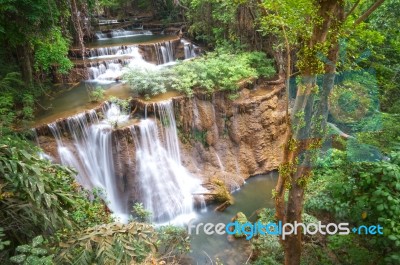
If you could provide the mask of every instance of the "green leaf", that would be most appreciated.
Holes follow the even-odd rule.
[[[26,257],[26,255],[24,254],[19,254],[21,255],[14,256],[10,258],[10,261],[16,263],[21,263],[25,261]]]
[[[32,240],[32,245],[34,248],[38,246],[44,242],[44,239],[41,235],[36,237]]]
[[[26,253],[30,252],[31,248],[31,246],[27,245],[21,245],[17,247],[16,250],[18,252]]]

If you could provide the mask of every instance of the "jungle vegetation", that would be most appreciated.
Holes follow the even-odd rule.
[[[259,216],[260,220],[298,221],[349,222],[352,226],[380,224],[384,227],[384,236],[348,235],[302,236],[301,232],[284,240],[269,236],[261,236],[252,240],[253,264],[400,264],[400,42],[400,6],[397,0],[194,0],[38,0],[26,1],[0,0],[0,264],[70,264],[73,260],[78,264],[153,264],[167,257],[178,257],[190,249],[184,230],[174,227],[156,229],[145,222],[148,213],[138,204],[132,212],[132,222],[125,225],[116,224],[106,209],[100,191],[86,191],[74,181],[74,170],[40,159],[40,151],[30,140],[29,121],[33,119],[41,96],[55,88],[50,84],[67,74],[73,66],[67,55],[71,44],[82,48],[93,35],[91,27],[99,18],[122,19],[141,15],[148,16],[161,23],[185,22],[187,35],[208,50],[203,58],[183,63],[159,73],[141,73],[136,69],[126,75],[134,90],[144,95],[152,95],[174,89],[190,95],[195,87],[209,91],[223,90],[237,94],[239,80],[249,78],[280,78],[286,82],[287,100],[286,124],[291,128],[285,147],[285,160],[279,169],[279,178],[274,194],[276,209],[264,209]]]

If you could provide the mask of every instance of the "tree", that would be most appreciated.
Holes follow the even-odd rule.
[[[275,198],[276,218],[284,223],[300,223],[304,197],[304,190],[308,180],[312,176],[311,165],[322,143],[325,134],[328,114],[328,97],[334,85],[340,44],[339,39],[351,34],[351,28],[359,25],[363,22],[382,4],[383,0],[376,1],[355,19],[354,15],[364,11],[359,8],[360,1],[330,0],[308,1],[309,0],[298,1],[285,0],[272,2],[266,1],[262,2],[266,16],[265,21],[269,22],[268,17],[272,17],[276,27],[281,28],[286,45],[286,56],[290,56],[290,43],[298,48],[297,58],[297,67],[300,79],[294,104],[291,114],[287,113],[287,122],[289,130],[286,144],[284,148],[284,160],[279,170],[279,178],[274,192]],[[302,234],[299,226],[297,233],[288,236],[286,240],[281,240],[285,253],[285,264],[300,264]],[[289,64],[286,73],[286,79],[290,78],[291,73]],[[322,84],[318,86],[317,79],[318,75],[322,75]],[[302,10],[299,16],[290,11]],[[288,193],[288,201],[285,202],[285,193]]]

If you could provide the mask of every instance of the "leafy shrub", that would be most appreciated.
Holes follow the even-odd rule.
[[[133,222],[126,225],[118,223],[113,223],[95,226],[87,229],[77,234],[71,236],[67,243],[63,243],[61,250],[55,259],[57,263],[80,264],[136,264],[144,261],[149,254],[156,252],[156,238],[154,229],[150,224],[137,223]]]
[[[136,216],[137,219],[141,222],[150,222],[151,212],[147,211],[144,207],[142,203],[135,203],[133,206],[133,211]]]
[[[53,164],[46,160],[39,159],[38,149],[27,142],[15,137],[7,136],[0,139],[0,226],[3,227],[8,239],[15,243],[24,244],[27,240],[39,234],[46,234],[53,233],[62,228],[76,229],[77,225],[85,227],[94,223],[96,224],[107,220],[107,215],[103,210],[102,204],[97,201],[89,201],[86,195],[74,181],[74,172],[68,168]],[[74,218],[75,211],[89,213],[85,216],[89,219],[83,221]]]
[[[131,98],[125,99],[121,99],[113,96],[109,98],[109,100],[110,102],[115,104],[119,106],[121,110],[122,111],[128,113],[130,109],[130,103],[132,99]]]
[[[36,51],[35,52],[35,62],[34,66],[36,71],[42,71],[48,73],[54,66],[59,73],[66,74],[73,66],[72,62],[67,58],[69,47],[69,42],[63,37],[60,28],[53,27],[48,33],[45,38],[37,38],[35,44]]]
[[[210,53],[203,57],[188,61],[184,61],[171,68],[142,70],[136,68],[132,69],[124,75],[124,79],[128,81],[133,91],[141,95],[148,97],[163,93],[170,89],[175,90],[190,95],[192,94],[194,88],[202,89],[211,92],[216,90],[236,92],[239,88],[239,82],[245,80],[249,81],[252,78],[272,76],[275,72],[272,66],[272,61],[267,59],[264,53],[256,52],[247,52],[233,53],[222,50],[218,50]]]
[[[26,86],[21,79],[20,73],[15,72],[11,72],[2,77],[0,75],[0,136],[9,133],[14,126],[18,124],[20,125],[33,119],[33,115],[35,99],[41,92],[39,90],[37,86]]]
[[[93,90],[89,91],[89,98],[90,102],[98,102],[104,99],[104,92],[105,92],[101,87],[97,87]]]
[[[259,234],[258,236],[251,239],[251,244],[256,260],[251,264],[259,265],[263,264],[274,265],[282,264],[284,257],[284,253],[282,248],[279,242],[279,238],[276,236],[267,234],[263,235]],[[258,219],[261,223],[266,224],[270,222],[275,222],[274,216],[276,211],[274,209],[264,208],[259,212]]]
[[[44,248],[42,246],[44,242],[44,238],[42,236],[38,236],[33,239],[31,244],[20,245],[16,248],[16,252],[21,254],[19,254],[10,258],[10,261],[14,263],[26,265],[54,265],[52,259],[54,255],[48,255],[48,251]]]
[[[145,69],[135,68],[131,68],[125,75],[124,73],[123,79],[127,80],[133,92],[144,96],[148,98],[155,95],[160,94],[167,92],[167,83],[169,83],[169,76],[167,75],[167,71],[163,70]]]
[[[62,247],[55,259],[56,263],[79,264],[149,264],[150,260],[168,258],[188,252],[190,247],[186,230],[171,226],[162,227],[156,230],[152,225],[144,223],[132,222],[128,224],[113,223],[96,226],[85,230],[76,235],[72,235],[66,243],[62,243]]]
[[[320,160],[314,174],[315,176],[307,189],[309,190],[305,206],[306,210],[313,213],[328,213],[338,221],[345,221],[354,226],[365,225],[367,226],[380,224],[384,228],[383,235],[372,238],[363,235],[359,236],[359,244],[364,245],[367,249],[371,248],[376,250],[383,255],[382,264],[397,264],[400,260],[400,218],[400,152],[392,152],[387,159],[376,162],[352,162],[347,159],[347,153],[333,149],[332,155],[322,160]]]

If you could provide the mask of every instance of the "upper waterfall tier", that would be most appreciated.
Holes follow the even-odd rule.
[[[131,31],[117,31],[109,33],[120,37],[105,38],[89,44],[84,52],[78,49],[70,49],[70,57],[74,58],[75,68],[70,76],[103,83],[119,81],[124,71],[123,68],[129,66],[133,67],[146,68],[151,67],[151,65],[164,65],[173,63],[177,60],[189,59],[195,57],[200,53],[199,48],[188,41],[175,36],[161,35],[148,35],[142,34],[138,37],[145,37],[147,41],[142,43],[138,42],[136,37],[130,35]]]
[[[126,38],[139,36],[146,35],[153,35],[153,33],[151,31],[147,30],[142,30],[144,29],[138,30],[127,30],[119,29],[121,30],[116,30],[104,32],[97,32],[95,35],[98,41],[99,40],[104,40],[114,38]]]

